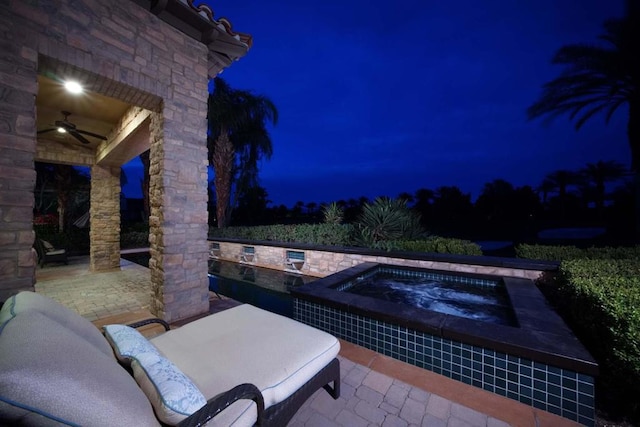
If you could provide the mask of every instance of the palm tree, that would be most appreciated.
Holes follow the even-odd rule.
[[[543,205],[546,205],[548,200],[548,196],[550,192],[555,191],[556,187],[555,183],[547,178],[548,179],[544,179],[542,183],[537,187],[535,191],[539,194],[542,193],[542,201]]]
[[[248,91],[234,89],[217,76],[214,80],[214,91],[209,95],[208,106],[208,137],[209,161],[215,172],[214,182],[216,193],[216,211],[218,228],[222,228],[227,225],[233,207],[238,198],[248,189],[257,185],[258,163],[262,158],[270,158],[273,150],[272,142],[266,127],[266,122],[277,123],[278,113],[272,101],[265,96],[255,95]]]
[[[585,168],[580,171],[588,184],[592,184],[595,186],[595,190],[594,194],[597,212],[600,217],[602,216],[604,208],[604,202],[606,193],[605,186],[607,182],[617,181],[626,175],[626,168],[620,163],[613,161],[598,161],[596,164],[588,163]]]
[[[545,176],[543,183],[547,189],[553,188],[557,190],[560,207],[560,213],[562,218],[564,218],[566,214],[566,209],[568,194],[569,194],[568,187],[580,184],[581,178],[578,173],[566,170],[557,170]]]
[[[593,116],[603,112],[607,123],[615,112],[623,105],[628,106],[629,115],[627,129],[627,134],[631,152],[631,166],[636,174],[636,217],[640,220],[640,139],[640,54],[640,6],[636,0],[627,0],[626,14],[623,18],[606,21],[604,25],[605,33],[599,38],[607,44],[601,46],[578,44],[564,46],[557,51],[552,61],[556,64],[564,65],[565,69],[559,77],[545,84],[540,98],[528,108],[527,112],[530,119],[546,116],[553,117],[567,113],[578,129]]]
[[[512,202],[514,198],[515,190],[512,184],[502,179],[496,179],[491,182],[485,183],[484,187],[482,192],[476,201],[475,206],[478,211],[482,214],[484,219],[491,220],[498,220],[503,221],[511,218],[510,214],[513,210]]]

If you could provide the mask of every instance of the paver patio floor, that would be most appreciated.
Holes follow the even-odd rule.
[[[288,425],[297,427],[344,426],[402,426],[495,427],[514,426],[549,427],[576,426],[574,422],[419,368],[343,341],[340,353],[342,385],[340,398],[334,401],[323,389],[316,392],[301,408]],[[37,270],[35,289],[77,312],[86,318],[97,323],[113,318],[124,318],[132,312],[148,313],[151,295],[149,269],[121,259],[121,268],[106,272],[90,273],[87,257],[70,258],[70,265],[53,265]],[[212,300],[212,309],[217,310],[228,308],[233,300]]]

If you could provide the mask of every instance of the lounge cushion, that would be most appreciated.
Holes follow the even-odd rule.
[[[106,354],[89,342],[47,315],[34,310],[26,310],[18,313],[0,326],[0,425],[46,426],[63,424],[89,426],[121,425],[125,426],[159,426],[150,403],[133,378],[118,363],[111,350]]]
[[[135,329],[125,325],[114,324],[104,326],[104,334],[111,345],[116,356],[120,362],[126,365],[130,365],[133,359],[141,354],[150,353],[159,356],[160,354],[156,347],[152,344],[139,332]]]
[[[206,399],[189,378],[172,363],[157,352],[138,353],[132,360],[132,369],[135,378],[154,408],[157,417],[166,424],[175,425],[195,412],[207,403]]]
[[[19,313],[31,310],[39,312],[70,330],[92,344],[101,351],[107,355],[112,355],[113,353],[109,344],[99,330],[88,320],[61,304],[47,297],[33,292],[24,291],[13,296],[7,300],[0,311],[0,324],[8,320],[12,317]]]
[[[191,378],[205,397],[209,399],[242,383],[252,383],[263,393],[266,408],[285,400],[337,356],[340,346],[336,338],[324,332],[282,316],[245,304],[201,319],[151,339],[152,343],[169,359]],[[256,408],[254,403],[243,400],[233,404],[213,419],[214,425],[252,425],[256,419]]]

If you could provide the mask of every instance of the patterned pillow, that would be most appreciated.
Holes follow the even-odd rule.
[[[159,356],[160,354],[156,347],[135,329],[125,325],[114,324],[104,326],[104,332],[105,336],[111,345],[118,360],[125,365],[130,365],[134,358],[143,353],[151,353]]]
[[[148,353],[141,353],[136,356],[131,364],[135,380],[144,392],[154,408],[157,417],[166,424],[173,425],[177,424],[195,412],[207,403],[205,398],[200,391],[185,374],[180,371],[172,362],[158,354]]]

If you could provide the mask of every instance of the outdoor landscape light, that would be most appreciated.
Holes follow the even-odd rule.
[[[79,94],[83,92],[83,88],[82,87],[78,82],[74,81],[66,81],[64,84],[65,89],[69,92],[73,94]]]

